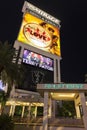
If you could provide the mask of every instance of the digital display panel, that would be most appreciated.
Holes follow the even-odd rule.
[[[23,44],[27,44],[35,47],[45,51],[56,55],[61,56],[60,47],[60,29],[58,27],[48,23],[48,22],[45,21],[47,20],[44,20],[33,15],[28,12],[27,12],[25,13],[24,13],[22,22],[19,33],[17,39],[19,41],[23,43]]]
[[[23,55],[23,61],[22,59],[23,63],[24,63],[35,66],[45,69],[51,71],[53,71],[53,60],[50,58],[43,56],[40,54],[38,54],[29,50],[25,49],[24,48]]]

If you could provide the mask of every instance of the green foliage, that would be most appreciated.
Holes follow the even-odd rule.
[[[6,93],[4,91],[0,91],[0,102],[3,103],[1,102],[6,102],[7,100]]]
[[[26,118],[29,113],[29,106],[25,106],[24,114],[24,118],[25,116]]]
[[[0,116],[0,130],[14,130],[14,123],[12,117],[6,114],[4,114]]]
[[[0,113],[4,114],[3,113],[5,104],[7,100],[7,97],[5,92],[4,91],[0,91],[0,98],[1,108]]]
[[[0,71],[1,73],[3,69],[6,69],[6,71],[10,64],[11,66],[12,63],[12,59],[15,54],[15,52],[14,47],[13,49],[11,44],[8,44],[7,40],[6,42],[2,43],[1,41],[0,44]]]
[[[21,116],[22,110],[22,106],[16,106],[15,109],[15,116]]]
[[[38,107],[37,110],[37,115],[39,116],[43,116],[43,107]]]
[[[74,105],[74,101],[63,101],[62,104],[62,106],[58,108],[59,112],[59,116],[66,117],[70,117],[74,118],[74,117],[76,114]]]
[[[16,84],[16,85],[21,83],[22,78],[23,80],[24,73],[24,69],[23,65],[19,64],[16,63],[16,60],[20,57],[17,57],[17,54],[18,50],[15,50],[12,45],[13,44],[9,44],[7,41],[3,43],[1,41],[0,44],[0,74],[2,81],[3,79],[4,84],[8,83],[8,93],[7,93],[9,97],[9,94],[12,86],[14,85],[12,84]]]
[[[87,74],[85,74],[85,81],[83,82],[87,83]]]
[[[16,50],[13,48],[12,44],[9,44],[7,41],[3,43],[1,41],[0,44],[0,78],[3,82],[4,84],[8,84],[8,89],[5,97],[8,98],[10,94],[10,92],[12,88],[13,84],[17,86],[18,85],[20,84],[24,75],[24,68],[21,64],[17,64],[16,62],[17,56],[16,51],[18,52],[18,50]],[[3,100],[2,103],[5,103],[3,102],[4,100]],[[4,99],[4,97],[2,98]]]

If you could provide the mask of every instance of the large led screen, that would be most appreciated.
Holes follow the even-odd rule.
[[[26,49],[24,49],[23,54],[23,63],[24,63],[35,66],[48,70],[53,71],[53,59],[46,57],[31,51]]]
[[[58,27],[48,23],[45,21],[37,17],[32,15],[29,13],[25,13],[23,16],[23,20],[21,26],[17,39],[19,41],[23,43],[23,44],[27,44],[43,50],[53,54],[55,54],[59,56],[61,55],[60,48],[60,34],[59,29]]]

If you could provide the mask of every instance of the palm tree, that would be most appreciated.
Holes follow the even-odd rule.
[[[2,114],[4,115],[0,115],[0,130],[14,130],[14,125],[13,118],[7,114]]]
[[[85,81],[83,82],[87,83],[87,74],[85,74]]]
[[[10,45],[7,41],[3,43],[1,41],[0,44],[0,77],[4,84],[8,84],[8,89],[6,94],[4,95],[2,93],[2,97],[5,96],[7,98],[8,98],[13,85],[20,84],[21,82],[22,77],[23,79],[23,74],[21,73],[24,73],[24,69],[22,65],[21,64],[17,64],[16,62],[17,56],[15,52],[16,51],[13,47],[11,43]],[[15,59],[15,62],[13,62],[13,59]]]
[[[3,91],[1,91],[0,94],[0,100],[1,104],[0,108],[1,106],[0,110],[0,114],[2,114],[3,113],[5,104],[7,100],[6,93]]]

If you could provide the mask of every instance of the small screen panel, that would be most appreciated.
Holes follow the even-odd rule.
[[[32,51],[25,49],[24,48],[23,55],[23,61],[22,59],[23,63],[24,63],[35,66],[41,68],[51,71],[53,71],[54,67],[53,69],[53,59],[52,59],[48,57],[46,57],[40,54],[38,54]]]

